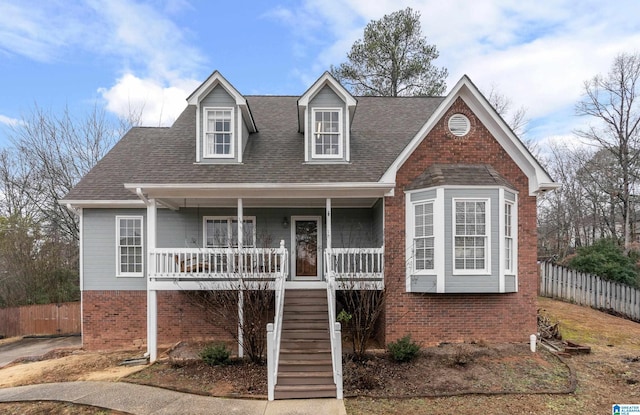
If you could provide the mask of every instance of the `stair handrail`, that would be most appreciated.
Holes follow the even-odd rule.
[[[336,285],[335,275],[333,271],[333,254],[331,249],[325,249],[325,260],[327,275],[327,295],[329,319],[329,326],[331,350],[332,357],[333,377],[336,388],[336,399],[343,399],[342,353],[341,324],[337,321],[336,310]]]
[[[281,240],[278,252],[280,259],[280,271],[276,277],[274,286],[275,300],[275,310],[274,323],[267,324],[267,355],[268,377],[268,400],[274,400],[275,394],[275,386],[277,383],[281,338],[285,289],[285,281],[288,274],[288,260],[284,240]]]

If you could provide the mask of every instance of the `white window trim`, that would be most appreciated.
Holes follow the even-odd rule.
[[[235,158],[235,150],[236,146],[235,143],[237,136],[235,128],[236,123],[235,118],[235,107],[203,107],[202,127],[201,125],[202,133],[202,140],[203,158],[212,159],[231,159]],[[223,154],[207,153],[207,138],[208,112],[210,111],[231,111],[230,120],[230,130],[231,134],[230,141],[230,150],[229,154]]]
[[[313,108],[312,110],[310,134],[309,135],[309,145],[311,146],[312,156],[313,159],[340,159],[344,158],[344,141],[343,116],[344,108],[339,107],[327,108]],[[316,153],[315,136],[316,133],[315,128],[315,116],[316,112],[338,112],[338,154],[320,154]]]
[[[227,220],[227,228],[228,236],[232,235],[233,229],[233,221],[239,218],[236,216],[203,216],[203,220],[202,224],[203,228],[203,241],[202,246],[205,248],[215,248],[207,246],[207,227],[206,225],[208,220]],[[253,242],[252,247],[256,247],[256,216],[243,216],[243,221],[249,221],[253,222],[253,229],[252,236]],[[230,242],[231,242],[230,238],[227,242],[227,246],[221,247],[214,247],[217,248],[232,248]]]
[[[411,282],[411,276],[436,276],[436,293],[444,293],[445,283],[445,250],[441,248],[444,246],[445,236],[444,215],[445,209],[444,188],[438,187],[434,198],[412,201],[411,194],[425,190],[421,189],[414,191],[405,192],[405,225],[406,269],[406,291],[410,293],[412,289]],[[416,204],[433,202],[434,240],[434,268],[427,270],[415,270],[413,254],[414,250],[413,244],[415,233],[415,222],[414,213]]]
[[[491,207],[490,198],[452,198],[451,213],[451,233],[452,255],[451,259],[452,263],[452,275],[491,275],[491,235],[492,231],[491,224]],[[456,223],[456,202],[485,202],[485,230],[486,234],[485,251],[485,269],[457,269],[455,262],[455,245],[456,231],[455,227]]]
[[[116,264],[116,277],[144,277],[145,261],[145,253],[144,242],[145,238],[144,231],[144,217],[140,215],[117,215],[115,219],[115,248],[116,256],[115,260]],[[130,220],[128,219],[140,220],[141,237],[141,244],[140,244],[142,253],[141,264],[142,272],[121,272],[120,251],[121,246],[120,243],[120,220]]]
[[[503,233],[502,237],[504,238],[504,246],[502,250],[502,258],[505,262],[507,258],[507,238],[511,239],[511,252],[509,264],[511,265],[508,269],[505,265],[504,275],[513,275],[514,273],[516,258],[515,252],[516,240],[515,236],[516,236],[515,216],[516,207],[514,202],[508,200],[504,200],[502,204],[504,210],[502,213],[503,217],[502,222]],[[506,219],[506,207],[510,205],[511,215],[511,235],[509,236],[506,235],[506,228],[507,224]]]
[[[413,271],[413,275],[434,275],[436,271],[436,253],[437,249],[436,230],[437,227],[435,218],[436,218],[436,199],[428,199],[412,202],[411,205],[411,245],[410,243],[411,248],[410,252],[411,258],[411,266]],[[434,242],[433,255],[433,267],[429,269],[416,269],[415,245],[416,235],[415,212],[415,208],[419,205],[426,205],[431,203],[432,207],[432,237]]]

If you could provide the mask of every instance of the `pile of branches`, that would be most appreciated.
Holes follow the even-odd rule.
[[[540,312],[542,311],[538,309],[537,318],[538,331],[541,339],[552,340],[562,340],[562,337],[559,331],[559,321],[554,322],[547,316]]]

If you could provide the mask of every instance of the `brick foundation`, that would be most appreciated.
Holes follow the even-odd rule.
[[[84,291],[83,296],[83,340],[84,348],[90,350],[137,349],[146,349],[147,323],[147,291]],[[192,340],[213,339],[233,343],[231,336],[220,326],[214,325],[204,320],[201,310],[189,302],[183,293],[176,291],[159,291],[158,296],[158,345],[167,345],[183,340]]]
[[[396,179],[395,197],[385,198],[385,282],[388,292],[384,317],[385,342],[394,341],[408,333],[416,340],[428,345],[446,342],[479,341],[527,341],[530,334],[536,333],[537,287],[537,271],[536,198],[529,196],[528,180],[526,176],[459,97],[452,107],[433,129],[399,170]],[[489,164],[512,183],[519,192],[518,201],[518,292],[510,294],[468,295],[407,293],[405,289],[405,251],[405,211],[404,188],[426,169],[434,163],[447,164]],[[446,130],[446,122],[450,115],[461,111],[468,116],[473,126],[472,131],[465,138],[453,138]]]

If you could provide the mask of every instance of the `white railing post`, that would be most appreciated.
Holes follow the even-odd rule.
[[[333,377],[336,388],[336,399],[343,399],[343,385],[342,366],[341,327],[340,323],[336,321],[336,285],[335,276],[333,270],[333,251],[328,249],[325,252],[325,260],[329,265],[327,268],[327,295],[329,319],[330,339],[332,354]]]
[[[268,401],[274,401],[275,383],[274,375],[275,369],[275,358],[274,354],[275,352],[274,329],[274,323],[267,323],[267,355],[268,377]]]
[[[336,386],[336,399],[343,399],[343,384],[342,361],[342,355],[341,332],[341,322],[333,322],[334,326],[334,332],[336,336],[337,341],[335,345],[335,360],[337,360],[334,370],[334,379]]]

